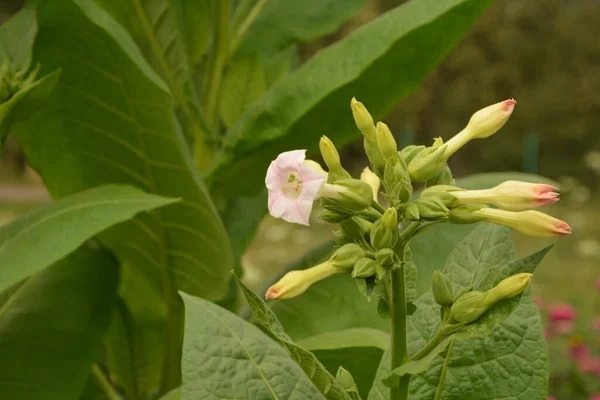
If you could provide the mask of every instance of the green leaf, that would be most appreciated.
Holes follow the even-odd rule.
[[[142,211],[147,211],[173,203],[178,200],[144,193],[139,189],[124,185],[104,185],[69,196],[52,204],[35,210],[21,218],[0,228],[0,291],[59,260],[75,250],[86,241],[109,227],[130,219]]]
[[[227,127],[232,126],[239,120],[248,106],[264,93],[267,87],[265,73],[264,69],[256,56],[249,56],[232,61],[223,78],[221,86],[220,101],[220,114]]]
[[[31,51],[38,29],[33,2],[28,2],[17,14],[0,26],[0,64],[6,61],[9,61],[14,70],[18,70],[27,69],[30,65],[31,55]]]
[[[281,347],[257,328],[233,314],[207,301],[182,293],[185,306],[185,333],[182,363],[183,377],[181,400],[194,400],[208,398],[252,398],[256,399],[307,400],[322,398],[317,390],[303,372]]]
[[[0,295],[0,376],[0,390],[3,398],[14,400],[62,400],[77,399],[84,386],[91,364],[99,357],[102,346],[102,340],[110,319],[110,310],[115,299],[118,279],[118,265],[109,253],[100,249],[81,248],[69,256],[12,288]]]
[[[368,328],[351,328],[344,330],[325,333],[298,341],[298,345],[311,351],[331,374],[335,375],[339,367],[342,366],[351,373],[359,390],[360,396],[366,399],[384,350],[388,347],[390,338],[388,334],[376,329]]]
[[[284,0],[267,0],[263,9],[243,38],[239,48],[239,54],[259,54],[262,58],[266,58],[296,43],[308,42],[336,31],[343,23],[349,19],[365,4],[367,0],[311,0],[299,2],[292,2]]]
[[[182,22],[183,26],[182,30],[184,34],[187,47],[187,54],[191,65],[200,63],[203,56],[209,48],[212,30],[212,15],[211,4],[212,0],[180,0],[181,6],[176,8],[180,15],[179,18]]]
[[[264,301],[257,296],[249,289],[236,277],[236,279],[258,323],[273,339],[284,347],[290,355],[293,360],[297,363],[308,376],[316,387],[327,399],[334,400],[341,399],[350,400],[349,396],[339,384],[335,378],[319,361],[314,354],[294,343],[286,333],[272,310],[268,308]]]
[[[229,130],[224,138],[225,150],[220,154],[212,179],[221,191],[233,197],[253,193],[261,186],[269,162],[280,152],[295,148],[307,148],[309,153],[317,148],[319,136],[326,133],[338,146],[360,136],[351,116],[349,104],[353,96],[364,102],[376,120],[383,118],[399,100],[413,91],[461,38],[491,2],[476,0],[422,0],[407,2],[360,28],[342,40],[320,52],[272,88],[248,109],[240,121]]]
[[[181,398],[181,392],[182,392],[181,388],[176,388],[165,395],[158,400],[180,400]]]
[[[228,291],[233,259],[226,231],[208,192],[194,167],[173,109],[174,102],[167,86],[148,63],[132,38],[110,15],[90,0],[58,0],[50,2],[38,2],[37,11],[40,32],[34,46],[32,62],[41,64],[43,72],[62,68],[61,80],[52,95],[52,101],[30,105],[28,118],[14,122],[13,131],[30,163],[39,173],[53,197],[58,198],[108,182],[134,185],[147,192],[169,197],[182,198],[181,202],[141,216],[104,232],[99,237],[103,245],[113,251],[123,266],[120,293],[132,317],[130,324],[136,328],[133,342],[127,340],[135,364],[140,398],[163,393],[179,385],[179,375],[183,310],[176,300],[177,289],[213,300],[221,299]]]
[[[462,337],[487,335],[491,326],[496,325],[490,335],[484,338],[471,338],[464,340],[451,339],[446,352],[432,359],[427,372],[412,376],[410,383],[410,395],[412,399],[462,399],[487,400],[502,398],[527,399],[545,399],[547,395],[548,361],[540,316],[528,289],[520,299],[511,299],[498,303],[493,309],[476,321]],[[458,289],[473,285],[477,288],[486,288],[493,283],[514,273],[531,271],[549,249],[543,250],[522,260],[511,262],[515,255],[508,228],[487,224],[478,224],[477,228],[453,250],[442,272],[451,279]],[[439,308],[430,292],[417,300],[417,311],[408,321],[408,352],[412,355],[433,336],[439,323]],[[388,399],[389,391],[379,379],[389,375],[389,350],[384,355],[368,400]]]

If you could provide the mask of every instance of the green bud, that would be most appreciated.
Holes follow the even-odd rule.
[[[447,277],[437,270],[433,271],[432,284],[432,290],[435,300],[439,305],[446,306],[451,304],[453,299],[453,287],[451,281]]]
[[[423,150],[416,155],[408,164],[408,171],[411,179],[418,182],[424,182],[430,179],[438,173],[446,164],[446,157],[444,157],[446,145],[439,147],[430,147]]]
[[[509,277],[503,280],[497,285],[487,292],[486,302],[493,304],[501,300],[511,298],[520,294],[525,290],[530,283],[532,275],[531,273],[521,273]]]
[[[339,223],[349,218],[351,215],[347,213],[335,211],[333,210],[329,210],[325,209],[320,215],[319,218],[323,220],[324,221],[331,223]]]
[[[395,254],[393,250],[388,248],[384,248],[379,250],[378,250],[375,256],[376,262],[381,265],[385,266],[389,266],[393,265],[394,261],[394,256]]]
[[[397,145],[395,140],[389,128],[386,124],[382,122],[378,122],[376,126],[377,141],[379,148],[380,152],[386,160],[393,158],[398,158],[398,154]]]
[[[362,223],[362,219],[357,217],[352,217],[340,222],[340,227],[346,236],[353,239],[358,239],[362,238],[365,233],[365,228]]]
[[[334,243],[339,246],[343,246],[345,244],[350,243],[354,240],[353,239],[349,237],[341,230],[337,230],[332,232]]]
[[[413,203],[418,207],[419,215],[421,220],[432,221],[442,220],[446,219],[449,211],[447,207],[438,199],[427,199],[423,200],[419,199]]]
[[[335,267],[346,270],[349,272],[353,269],[354,265],[359,259],[364,257],[364,252],[362,248],[358,245],[353,243],[349,243],[344,245],[334,252],[330,259],[330,260]]]
[[[373,141],[376,141],[376,129],[372,117],[364,105],[360,102],[355,99],[357,98],[352,98],[351,103],[351,107],[353,115],[356,125],[363,135]]]
[[[369,258],[360,258],[355,264],[352,273],[352,278],[367,278],[374,275],[376,272],[377,265],[375,261]]]
[[[485,217],[473,213],[476,211],[488,206],[484,204],[469,204],[467,205],[462,205],[452,209],[448,214],[448,221],[455,224],[469,224],[476,223],[482,221]]]
[[[379,316],[383,319],[390,319],[390,311],[388,303],[385,297],[381,297],[378,302],[377,308],[377,312]]]
[[[413,158],[418,154],[424,150],[426,149],[426,147],[422,145],[409,145],[402,149],[399,153],[400,158],[403,160],[406,165],[408,165]]]
[[[340,179],[333,184],[323,183],[319,192],[323,199],[322,204],[326,209],[341,212],[353,213],[363,210],[371,205],[373,198],[373,192],[371,187],[368,183],[355,179]]]
[[[375,275],[378,280],[384,280],[387,275],[388,271],[385,267],[379,264],[376,265]]]
[[[451,308],[451,316],[455,321],[467,324],[476,320],[487,311],[490,307],[485,300],[486,294],[479,291],[473,291],[464,294],[464,295],[458,298]]]
[[[412,186],[410,182],[410,179],[406,165],[398,156],[388,159],[384,171],[384,185],[389,196],[391,196],[394,200],[398,200],[404,202],[408,201],[412,195]]]
[[[411,204],[408,204],[404,211],[404,219],[407,220],[412,221],[416,221],[420,220],[420,215],[418,206],[414,203],[409,203]]]
[[[433,141],[432,147],[441,147],[444,143],[443,139],[441,137],[437,137],[435,138],[434,139],[434,143]]]
[[[356,391],[357,389],[355,382],[350,372],[340,366],[336,374],[336,380],[345,391]]]
[[[447,163],[446,166],[432,178],[426,181],[426,187],[430,187],[438,185],[450,185],[454,183],[454,179],[453,179],[451,171]]]
[[[424,201],[437,201],[447,207],[451,207],[457,205],[457,201],[456,197],[451,194],[450,191],[455,190],[460,190],[460,189],[445,185],[436,185],[438,186],[433,186],[426,189],[419,195],[419,200]]]
[[[371,231],[370,238],[372,246],[376,249],[393,248],[398,239],[398,231],[397,227],[398,223],[398,216],[395,208],[388,208],[385,212],[381,219],[375,222]]]
[[[344,169],[341,164],[339,154],[332,141],[326,136],[322,136],[319,145],[322,156],[329,170],[327,181],[331,183],[335,182],[340,179],[346,179],[351,178],[350,174],[346,171]]]

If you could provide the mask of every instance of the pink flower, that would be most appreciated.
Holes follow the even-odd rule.
[[[265,181],[268,192],[268,208],[271,215],[276,218],[281,218],[288,222],[309,225],[309,217],[318,192],[327,175],[315,162],[305,161],[306,150],[295,150],[282,153],[269,166]]]
[[[450,193],[457,198],[459,204],[486,203],[495,205],[504,210],[513,211],[522,211],[554,203],[559,200],[559,194],[555,191],[559,189],[550,185],[539,183],[532,183],[516,181],[506,181],[491,189],[456,191]]]
[[[591,396],[590,399],[591,400],[600,400],[600,394],[595,394]]]
[[[580,362],[584,362],[591,358],[591,353],[589,347],[583,343],[577,343],[570,346],[569,353],[570,358],[575,361]]]
[[[575,327],[576,311],[574,307],[568,304],[556,304],[550,306],[548,316],[550,320],[550,323],[554,332],[561,335],[567,334],[573,332]]]

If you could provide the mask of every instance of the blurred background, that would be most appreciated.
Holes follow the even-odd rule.
[[[482,172],[517,171],[541,174],[559,183],[562,200],[546,211],[570,223],[575,234],[559,241],[556,248],[537,271],[534,281],[534,292],[547,325],[553,372],[550,393],[560,399],[568,399],[581,387],[596,387],[600,393],[600,365],[586,365],[580,355],[587,351],[597,352],[600,348],[600,276],[600,212],[598,205],[600,182],[600,39],[600,0],[547,0],[543,2],[506,0],[496,2],[481,18],[467,37],[427,79],[422,87],[398,104],[385,119],[401,144],[430,144],[437,135],[447,139],[462,129],[473,112],[487,105],[512,97],[518,101],[516,112],[500,133],[484,141],[475,141],[452,158],[451,165],[454,175],[460,177]],[[330,237],[331,227],[316,221],[311,228],[283,223],[267,217],[262,223],[256,238],[244,258],[247,281],[255,288],[261,287],[285,265],[312,247]],[[10,139],[0,155],[0,225],[49,199],[38,177],[29,169],[17,144]],[[321,48],[338,40],[356,28],[402,2],[387,0],[372,0],[335,35],[301,46],[300,62],[310,59]],[[342,158],[347,168],[357,174],[367,163],[359,142],[342,148]],[[515,238],[519,252],[523,255],[541,248],[547,241],[520,236]],[[21,0],[0,0],[0,23],[22,6]]]

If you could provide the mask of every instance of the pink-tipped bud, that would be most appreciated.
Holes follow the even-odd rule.
[[[514,212],[491,208],[482,208],[472,213],[483,217],[484,221],[505,225],[511,227],[516,230],[529,236],[546,237],[569,235],[571,234],[571,227],[565,222],[538,211],[530,210],[519,212]]]
[[[457,198],[458,204],[472,204],[481,203],[492,204],[509,211],[522,211],[554,203],[559,200],[558,188],[547,184],[522,182],[518,181],[507,181],[491,189],[479,190],[457,191],[451,194]]]

